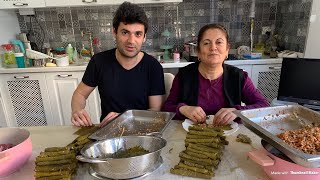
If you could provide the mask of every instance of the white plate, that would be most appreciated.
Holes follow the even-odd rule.
[[[230,130],[224,131],[224,135],[227,136],[232,134],[238,130],[239,128],[238,123],[237,123],[233,121],[230,122],[231,126],[232,129]],[[189,127],[190,126],[194,124],[194,122],[189,119],[185,119],[185,120],[182,124],[183,127],[187,132]],[[215,115],[209,115],[209,119],[207,120],[206,121],[207,124],[212,124],[214,116]]]

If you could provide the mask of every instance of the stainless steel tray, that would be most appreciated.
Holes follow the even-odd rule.
[[[168,125],[171,119],[174,117],[175,113],[169,112],[159,112],[143,110],[128,110],[123,113],[103,127],[98,130],[88,137],[91,139],[100,140],[115,137],[119,137],[124,127],[124,131],[123,136],[130,135],[144,135],[149,134],[158,133],[162,134],[165,129]]]
[[[243,110],[235,111],[235,115],[236,114],[243,120],[243,124],[249,129],[273,146],[282,152],[286,155],[293,161],[297,164],[306,167],[315,168],[320,167],[320,155],[315,155],[304,153],[297,149],[290,146],[281,139],[277,137],[277,135],[287,130],[293,130],[301,128],[301,124],[299,121],[299,119],[303,121],[307,124],[315,123],[316,124],[320,124],[320,113],[309,109],[299,105],[287,105],[285,106],[279,106],[262,108],[247,110]]]

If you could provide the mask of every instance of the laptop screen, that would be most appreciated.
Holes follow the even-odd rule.
[[[286,101],[295,102],[304,105],[304,104],[311,105],[320,105],[320,59],[292,58],[283,58],[280,79],[277,99],[282,101]]]

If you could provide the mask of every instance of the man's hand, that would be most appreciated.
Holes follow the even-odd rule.
[[[72,115],[71,119],[72,123],[76,126],[91,126],[93,125],[91,119],[89,115],[86,111],[85,109],[81,109],[81,110],[76,111],[72,113]]]
[[[103,127],[104,126],[111,120],[115,118],[120,114],[116,112],[110,112],[103,120],[100,124],[99,127]]]
[[[202,108],[198,106],[181,106],[179,109],[180,113],[181,113],[189,119],[197,123],[202,123],[206,121],[206,114]]]
[[[232,112],[236,110],[235,108],[222,108],[214,115],[213,124],[216,125],[224,125],[228,124],[232,121],[237,118],[236,114],[235,114]]]

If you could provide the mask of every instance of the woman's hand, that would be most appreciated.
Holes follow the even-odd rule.
[[[111,120],[115,118],[120,114],[116,112],[110,112],[103,120],[100,124],[99,127],[103,127],[104,126]]]
[[[91,119],[89,115],[86,111],[85,109],[80,109],[80,110],[73,112],[72,115],[71,119],[72,123],[76,126],[91,126],[93,125]]]
[[[194,122],[198,123],[202,123],[206,121],[206,114],[202,108],[198,106],[181,106],[179,109],[180,113],[187,117],[189,119],[193,121]]]
[[[237,118],[236,114],[235,114],[232,112],[236,110],[235,108],[222,108],[214,115],[213,124],[216,125],[224,125],[228,124],[232,121]]]

